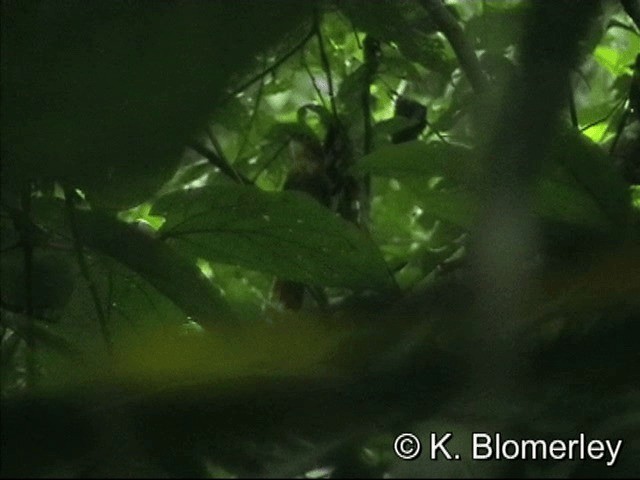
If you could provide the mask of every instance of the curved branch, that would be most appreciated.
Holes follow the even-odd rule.
[[[225,99],[222,103],[247,89],[247,88],[267,75],[273,72],[278,68],[298,51],[305,46],[308,41],[316,34],[315,25],[305,36],[303,39],[269,67],[265,69],[248,80],[232,91]]]
[[[461,68],[469,80],[475,92],[480,93],[487,90],[488,85],[487,78],[482,70],[475,52],[467,40],[462,29],[455,18],[446,8],[441,0],[420,0],[421,5],[427,10],[431,18],[436,25],[439,31],[441,31],[451,45],[460,63]]]

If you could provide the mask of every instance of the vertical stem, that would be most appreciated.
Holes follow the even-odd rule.
[[[107,321],[95,282],[93,280],[83,252],[83,246],[80,234],[75,217],[74,192],[69,188],[64,188],[67,217],[70,225],[77,261],[81,273],[87,284],[94,306],[97,315],[102,336],[106,344],[109,353],[112,353],[113,346],[111,336],[107,326]]]
[[[26,380],[27,388],[33,388],[37,379],[37,362],[35,348],[34,325],[33,286],[33,240],[26,229],[22,236],[22,242],[24,263],[25,279],[24,285],[25,303],[25,311],[27,320],[26,343],[27,348],[26,359]],[[31,182],[27,182],[23,188],[21,201],[24,214],[26,218],[29,218],[31,213],[31,202],[32,186]]]
[[[609,155],[614,155],[616,147],[624,129],[629,116],[630,110],[629,108],[625,108],[617,128],[615,136],[611,144]]]
[[[320,24],[320,20],[319,15],[316,10],[315,25],[315,31],[318,39],[321,62],[327,79],[330,101],[333,116],[337,119],[337,107],[336,107],[334,91],[332,76],[330,66],[324,45]]]
[[[446,7],[441,0],[420,0],[421,5],[428,11],[430,17],[449,42],[457,57],[461,67],[476,93],[481,93],[486,91],[488,87],[488,82],[479,62],[474,50],[471,45],[467,40],[463,31],[457,20]]]
[[[379,62],[378,58],[379,48],[379,44],[377,40],[368,35],[364,40],[363,44],[364,52],[364,60],[365,76],[361,93],[361,106],[363,113],[364,130],[363,141],[364,145],[363,154],[365,155],[371,152],[373,145],[373,132],[372,117],[370,101],[370,87],[378,67]],[[369,213],[369,201],[371,193],[371,178],[370,174],[366,174],[363,179],[364,193],[364,197],[366,200],[366,205],[362,205],[362,223],[367,224]]]
[[[318,85],[304,57],[304,52],[301,52],[301,62],[311,81],[314,89],[323,106],[323,108],[327,109],[326,102]]]
[[[579,128],[579,123],[577,113],[573,92],[572,83],[570,78],[567,83],[567,89],[568,101],[570,116],[572,124],[575,128]]]

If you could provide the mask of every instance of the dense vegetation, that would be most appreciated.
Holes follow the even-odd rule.
[[[637,476],[640,472],[640,391],[638,386],[640,314],[640,5],[635,1],[394,0],[150,2],[43,2],[2,2],[1,393],[2,397],[2,476],[454,476]],[[457,449],[467,452],[471,431],[500,432],[511,438],[574,438],[578,433],[625,441],[618,463],[517,461],[403,462],[393,455],[393,438],[406,430],[427,439],[428,432],[455,432]]]

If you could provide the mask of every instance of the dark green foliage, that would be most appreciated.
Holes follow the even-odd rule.
[[[640,187],[637,181],[639,20],[633,2],[380,0],[374,1],[215,0],[204,2],[17,2],[2,2],[2,153],[0,350],[2,357],[0,472],[3,477],[225,477],[230,476],[459,477],[637,477],[639,473]],[[587,437],[625,441],[615,468],[599,462],[473,461],[466,452],[460,462],[400,461],[391,450],[395,435],[407,431],[423,435],[453,431],[463,449],[473,431],[500,432],[511,438],[545,439]]]
[[[3,186],[40,176],[65,182],[83,189],[91,201],[107,207],[126,208],[136,205],[150,196],[174,173],[184,143],[204,122],[230,86],[230,72],[238,74],[251,63],[253,54],[304,20],[310,5],[282,2],[277,9],[262,2],[231,2],[216,0],[210,2],[190,2],[186,5],[145,1],[123,4],[111,3],[97,4],[73,1],[60,5],[55,2],[24,4],[20,2],[3,2],[3,41],[4,45],[2,94],[3,100],[2,146],[3,160]]]

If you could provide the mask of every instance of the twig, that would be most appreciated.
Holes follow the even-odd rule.
[[[112,309],[114,304],[113,295],[113,271],[109,268],[107,278],[107,285],[108,283],[107,292],[106,309],[105,318],[109,321],[111,321],[111,317]]]
[[[110,333],[107,326],[107,321],[97,287],[92,277],[84,255],[83,246],[77,224],[75,214],[74,193],[69,187],[65,187],[64,192],[67,217],[69,222],[77,260],[80,271],[87,284],[99,322],[101,333],[106,344],[109,353],[113,354],[113,345]]]
[[[323,106],[323,108],[327,109],[326,102],[319,87],[318,86],[314,76],[309,67],[305,59],[303,54],[301,57],[301,62],[311,80],[313,87]]]
[[[22,232],[22,244],[25,276],[24,281],[25,306],[27,322],[27,326],[25,339],[27,347],[26,362],[26,380],[28,388],[34,387],[37,375],[37,364],[35,356],[35,333],[33,295],[33,240],[27,229]],[[21,201],[24,214],[28,220],[31,210],[31,203],[32,185],[28,181],[23,188]]]
[[[625,109],[618,125],[618,127],[610,148],[610,155],[613,155],[619,140],[625,127],[630,113],[630,108]]]
[[[314,20],[314,30],[318,39],[321,62],[327,79],[331,107],[334,118],[338,119],[337,113],[331,69],[326,52],[322,35],[321,30],[319,16],[318,12],[316,10],[316,16]]]
[[[603,122],[607,121],[626,100],[627,99],[623,99],[619,100],[609,113],[603,117],[584,126],[580,128],[580,131],[583,132]]]
[[[571,121],[574,128],[579,128],[579,123],[578,119],[576,106],[574,98],[573,91],[571,83],[571,79],[569,79],[567,83],[567,95],[570,115]]]
[[[225,175],[235,181],[242,184],[252,184],[253,182],[241,173],[237,172],[222,158],[218,154],[196,142],[194,141],[187,143],[187,147],[193,150],[209,161],[209,163],[218,168]]]
[[[207,131],[209,138],[216,152],[218,157],[223,164],[227,166],[228,170],[232,173],[238,183],[244,183],[238,172],[232,167],[228,160],[227,156],[225,155],[221,145],[217,139],[210,126]]]
[[[361,42],[358,34],[351,18],[349,18],[350,25],[354,36],[356,41],[356,46],[357,44],[358,49],[362,49],[362,44]]]
[[[371,107],[370,103],[371,99],[371,85],[379,67],[379,41],[367,34],[363,42],[363,50],[365,75],[363,81],[360,101],[363,114],[363,151],[364,155],[370,153],[373,147],[373,125]],[[362,186],[364,191],[360,211],[360,226],[365,228],[369,221],[370,217],[371,181],[371,175],[368,173],[362,177]]]
[[[255,183],[262,173],[271,166],[271,165],[278,157],[287,146],[288,146],[289,142],[283,142],[281,146],[277,148],[277,149],[271,158],[268,159],[262,167],[258,170],[251,181],[253,183]]]
[[[427,121],[426,124],[429,129],[429,131],[424,138],[428,138],[432,133],[436,135],[442,142],[446,144],[450,144],[450,143],[439,131],[434,125]]]
[[[455,18],[446,8],[441,0],[420,0],[421,5],[427,10],[431,18],[438,28],[444,35],[451,45],[460,63],[461,68],[469,80],[473,88],[477,93],[481,93],[487,90],[488,82],[477,58],[475,52],[467,40],[462,29]]]
[[[273,64],[245,82],[235,89],[224,99],[222,103],[244,91],[253,84],[264,77],[273,72],[296,53],[299,50],[304,47],[309,40],[317,33],[315,27],[308,32],[302,40]]]
[[[246,129],[246,133],[243,138],[242,142],[239,148],[234,160],[234,165],[238,160],[243,154],[249,139],[250,134],[258,112],[262,98],[265,83],[265,79],[266,78],[262,77],[256,94],[255,103]],[[266,57],[265,59],[265,65],[266,63]]]
[[[361,98],[361,107],[363,112],[364,130],[364,154],[369,154],[372,148],[373,137],[372,118],[370,102],[370,88],[379,65],[378,58],[378,50],[379,46],[378,41],[367,34],[363,42],[364,54],[364,61],[365,75],[362,87]]]

